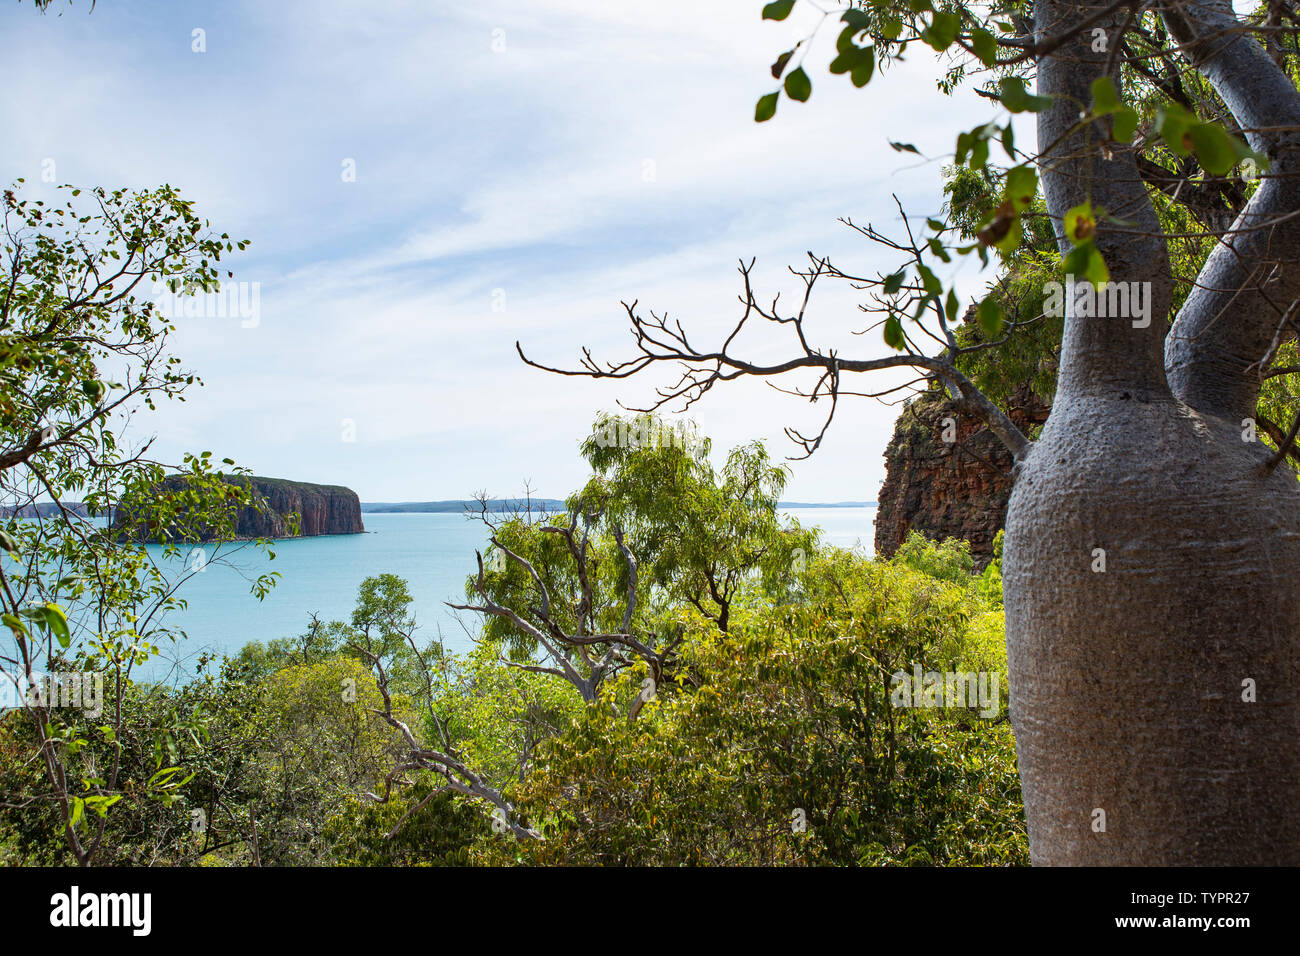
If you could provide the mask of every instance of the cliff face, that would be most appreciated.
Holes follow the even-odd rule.
[[[257,495],[266,500],[266,508],[243,507],[235,516],[235,538],[290,538],[289,517],[296,513],[299,517],[298,536],[364,533],[359,496],[350,489],[342,486],[322,485],[261,477],[235,480],[252,482]],[[161,483],[159,495],[178,488],[185,482],[184,476],[170,476]],[[130,523],[119,517],[115,523],[120,527]],[[137,533],[141,537],[147,537],[142,527]]]
[[[993,539],[1004,524],[1010,489],[1011,456],[983,423],[959,412],[954,401],[930,391],[914,400],[900,416],[886,453],[887,476],[878,497],[878,509],[875,524],[875,550],[880,556],[891,557],[912,530],[936,540],[954,536],[968,541],[979,569],[991,561]],[[1045,421],[1050,408],[1025,389],[1014,398],[1008,415],[1024,431]],[[943,440],[948,423],[952,419],[951,442]]]
[[[295,513],[300,516],[300,536],[364,533],[359,497],[353,490],[341,486],[323,485],[257,477],[252,479],[258,494],[265,498],[269,507],[264,513],[252,508],[241,508],[237,518],[236,532],[239,537],[257,537],[280,538],[289,536],[288,516]]]

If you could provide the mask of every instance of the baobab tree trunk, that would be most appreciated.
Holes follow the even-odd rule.
[[[1172,284],[1166,244],[1128,148],[1098,143],[1098,127],[1075,128],[1092,83],[1111,63],[1088,28],[1039,63],[1039,91],[1059,97],[1038,123],[1046,201],[1060,233],[1063,213],[1086,199],[1126,224],[1099,222],[1098,241],[1114,281],[1144,283],[1152,305],[1148,327],[1124,318],[1081,317],[1068,301],[1057,396],[1042,436],[1021,464],[1007,513],[1004,575],[1011,702],[1033,863],[1061,865],[1300,865],[1300,484],[1286,464],[1270,469],[1271,450],[1248,438],[1259,379],[1258,363],[1294,294],[1273,264],[1300,276],[1292,237],[1275,232],[1270,243],[1234,236],[1205,266],[1215,281],[1191,296],[1170,333],[1169,372],[1164,367]],[[1038,40],[1069,32],[1109,3],[1039,1],[1034,17]],[[1204,53],[1198,67],[1215,83],[1250,79],[1237,69],[1213,71],[1216,56],[1251,59],[1253,39],[1235,34]],[[1223,6],[1185,4],[1170,20],[1171,32],[1186,44]],[[1269,187],[1268,198],[1247,208],[1238,226],[1300,209],[1285,189]],[[1289,162],[1287,151],[1261,139],[1276,168]],[[1104,27],[1112,38],[1125,15],[1122,11]],[[1259,290],[1262,275],[1275,278],[1271,296]],[[1246,256],[1275,259],[1260,271]],[[1281,107],[1296,108],[1294,85]]]

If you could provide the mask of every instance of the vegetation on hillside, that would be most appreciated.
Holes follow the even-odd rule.
[[[701,446],[608,447],[593,439],[582,448],[593,474],[560,513],[481,514],[494,542],[467,583],[466,614],[478,637],[473,651],[457,655],[422,637],[405,581],[390,574],[366,579],[350,621],[310,621],[298,637],[248,645],[235,659],[209,660],[198,679],[177,689],[114,677],[105,695],[122,707],[119,733],[75,709],[56,712],[68,774],[88,780],[117,764],[119,785],[71,826],[80,834],[98,833],[94,863],[123,865],[904,864],[1021,864],[1027,852],[1012,736],[1005,715],[1006,681],[997,561],[977,578],[964,543],[911,539],[890,562],[828,546],[776,510],[785,475],[758,444],[734,449],[717,469]],[[39,736],[22,711],[0,717],[0,858],[11,863],[74,863],[57,802],[44,798]],[[899,676],[922,672],[997,675],[996,701],[899,705]]]

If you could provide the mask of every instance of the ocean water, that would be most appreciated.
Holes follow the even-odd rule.
[[[188,638],[164,649],[164,654],[139,673],[143,677],[171,681],[185,678],[201,651],[233,655],[247,643],[300,635],[307,629],[313,612],[326,621],[349,620],[360,582],[366,577],[388,572],[406,579],[414,601],[412,608],[425,640],[439,637],[450,650],[466,651],[478,616],[446,607],[447,600],[463,601],[466,578],[475,570],[475,552],[485,546],[488,532],[481,522],[456,514],[367,514],[362,515],[368,533],[282,540],[276,543],[274,560],[249,547],[211,561],[212,547],[206,548],[204,570],[191,576],[178,593],[188,602],[185,610],[173,612],[166,623],[185,632]],[[847,548],[859,547],[870,554],[875,508],[813,508],[784,511],[803,525],[821,527],[825,543]],[[249,592],[251,581],[270,569],[282,575],[276,587],[260,602]],[[184,560],[196,564],[192,552],[177,559],[177,568]]]

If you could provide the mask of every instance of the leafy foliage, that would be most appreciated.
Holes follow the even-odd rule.
[[[521,805],[540,823],[547,839],[527,848],[536,862],[623,864],[880,864],[1025,863],[1027,859],[1010,728],[965,715],[892,708],[888,675],[913,661],[938,666],[942,647],[965,651],[965,627],[973,600],[966,590],[896,563],[887,565],[828,551],[805,574],[806,601],[757,615],[725,634],[704,625],[689,644],[691,681],[667,685],[634,723],[610,707],[589,707],[573,731],[548,743],[520,792]]]
[[[45,784],[24,777],[16,798],[56,809],[75,861],[91,862],[106,833],[108,815],[143,795],[172,800],[180,771],[163,765],[124,781],[118,749],[133,730],[125,724],[133,672],[179,637],[167,613],[185,605],[178,589],[200,568],[186,560],[181,544],[209,541],[202,564],[224,560],[241,547],[266,547],[266,541],[230,547],[236,509],[263,506],[238,479],[246,473],[209,452],[187,455],[177,468],[147,458],[148,441],[133,445],[125,430],[132,415],[183,396],[198,380],[168,348],[173,324],[150,295],[158,289],[209,291],[218,287],[221,256],[247,245],[212,230],[171,186],[135,191],[59,187],[59,202],[27,199],[20,179],[1,199],[0,304],[0,513],[4,521],[0,565],[0,614],[12,640],[0,643],[0,678],[19,699],[20,711],[5,716],[11,739],[31,746],[24,765],[39,768]],[[118,696],[100,724],[32,696],[37,674],[98,675]],[[111,526],[111,515],[149,513],[152,534],[168,542],[158,557]],[[145,730],[171,740],[186,726],[161,727],[146,705]],[[260,598],[275,584],[276,574],[256,577],[250,589]],[[100,760],[81,766],[100,742],[110,747]],[[12,721],[28,721],[30,734],[16,732]],[[181,484],[163,484],[170,471]],[[62,502],[83,502],[76,512]]]

